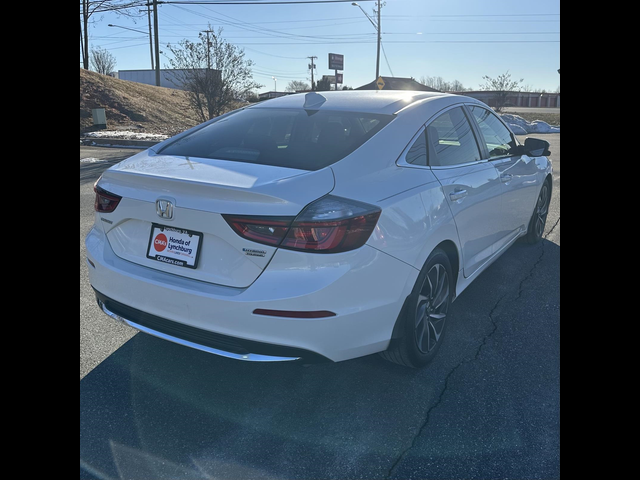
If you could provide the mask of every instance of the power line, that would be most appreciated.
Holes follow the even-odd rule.
[[[507,44],[522,43],[560,43],[560,40],[539,41],[541,40],[515,40],[511,41],[507,40],[503,41],[498,40],[494,41],[471,40],[449,41],[444,40],[440,41],[435,40],[431,41],[427,40],[428,41],[388,41],[385,43],[404,44],[418,44],[441,43],[445,43],[476,44],[494,43],[499,44],[503,43]],[[320,41],[318,42],[297,42],[296,45],[335,45],[358,44],[371,44],[377,41],[354,41],[324,42]],[[292,44],[281,42],[235,42],[239,45],[262,45],[289,46]]]
[[[533,35],[560,34],[560,32],[524,32],[518,31],[520,32],[432,32],[418,33],[421,35]],[[381,32],[385,35],[416,35],[416,33],[411,32],[407,33],[403,32]]]
[[[384,45],[381,41],[381,45],[384,57],[385,57],[385,60],[390,72],[391,72],[391,76],[394,77],[394,75],[391,68],[387,57],[386,52],[384,48]]]
[[[518,17],[541,16],[560,16],[560,13],[545,13],[537,14],[532,13],[528,14],[446,14],[428,15],[431,17]]]
[[[246,50],[252,51],[256,53],[274,57],[278,58],[291,59],[297,59],[295,60],[304,59],[308,57],[294,57],[277,55],[269,53],[263,52],[250,48],[246,48]]]
[[[331,40],[332,38],[328,36],[324,36],[302,35],[283,32],[263,27],[259,27],[222,13],[212,11],[216,14],[227,18],[231,20],[225,20],[215,16],[194,12],[189,9],[179,5],[175,5],[175,7],[185,11],[217,22],[224,25],[229,25],[256,33],[258,33],[273,37],[289,39],[298,41],[302,39]]]
[[[300,0],[290,1],[272,1],[272,0],[261,2],[263,1],[233,1],[235,2],[223,1],[178,1],[161,1],[157,3],[166,4],[198,5],[279,5],[310,4],[331,4],[351,2],[353,0],[310,0],[304,1]],[[376,0],[360,0],[366,2],[374,1]]]

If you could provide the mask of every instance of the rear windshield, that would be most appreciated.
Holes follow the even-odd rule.
[[[160,150],[161,154],[227,160],[309,170],[317,170],[337,162],[358,148],[390,122],[394,117],[390,115],[319,110],[248,108],[224,117],[190,134]]]

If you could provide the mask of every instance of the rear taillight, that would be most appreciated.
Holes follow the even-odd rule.
[[[356,249],[365,244],[375,227],[381,211],[378,207],[334,196],[327,196],[309,205],[296,217],[263,217],[222,215],[231,227],[241,236],[256,242],[288,249],[321,253],[336,253]]]
[[[95,197],[94,208],[96,212],[105,213],[110,213],[114,211],[118,205],[122,197],[109,192],[94,184],[94,191],[96,195]]]
[[[222,215],[237,234],[250,240],[260,243],[275,246],[279,245],[282,240],[285,236],[294,217],[262,217]]]

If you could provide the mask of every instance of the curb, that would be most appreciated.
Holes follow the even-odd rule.
[[[101,146],[108,147],[127,147],[148,148],[161,142],[163,140],[139,140],[115,138],[95,137],[80,137],[81,145]]]

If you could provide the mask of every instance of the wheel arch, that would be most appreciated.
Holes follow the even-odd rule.
[[[460,255],[457,245],[451,240],[443,240],[432,249],[426,257],[424,263],[426,263],[433,252],[439,249],[444,252],[448,258],[451,265],[452,273],[451,287],[453,292],[452,302],[457,297],[457,289],[456,289],[460,267]],[[391,340],[389,348],[391,348],[403,337],[404,333],[402,327],[402,322],[407,310],[407,306],[415,292],[415,287],[405,299],[399,314],[395,321],[394,327],[392,331]]]

